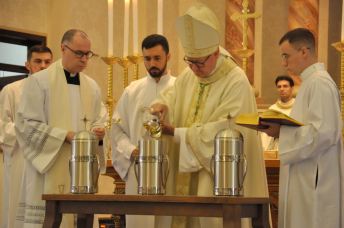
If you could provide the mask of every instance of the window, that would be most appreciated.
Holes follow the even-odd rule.
[[[35,45],[46,45],[46,37],[32,34],[13,31],[10,30],[0,29],[0,90],[6,85],[13,82],[21,79],[27,77],[29,72],[25,67],[25,63],[27,58],[27,50],[31,47]]]

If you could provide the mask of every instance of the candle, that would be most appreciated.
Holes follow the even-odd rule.
[[[129,12],[130,0],[125,0],[125,6],[124,23],[124,49],[123,58],[126,58],[128,55],[128,47],[129,31]]]
[[[133,1],[133,50],[134,54],[139,54],[138,51],[138,11],[137,0],[133,0],[132,3]]]
[[[344,41],[344,3],[343,1],[342,8],[342,24],[341,27],[342,25],[341,30],[341,41]]]
[[[108,0],[108,56],[113,56],[113,0]]]
[[[158,34],[162,35],[163,33],[163,0],[158,0],[158,17],[157,22],[158,20],[157,29],[157,34]]]

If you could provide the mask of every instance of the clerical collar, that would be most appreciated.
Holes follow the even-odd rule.
[[[80,85],[79,74],[80,73],[78,73],[74,75],[69,72],[68,71],[64,69],[65,76],[67,81],[67,84]]]
[[[315,63],[305,69],[304,70],[301,74],[300,76],[303,82],[304,81],[309,77],[309,76],[313,74],[313,72],[317,71],[318,70],[325,70],[325,67],[323,63],[322,63],[316,62],[318,63]]]
[[[292,108],[293,104],[294,104],[295,98],[292,98],[291,100],[287,102],[283,102],[279,99],[277,100],[276,105],[278,107],[282,109],[288,109]]]

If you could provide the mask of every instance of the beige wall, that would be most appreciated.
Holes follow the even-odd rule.
[[[86,31],[92,42],[92,50],[99,55],[90,60],[85,73],[97,81],[103,93],[103,102],[107,96],[107,65],[99,58],[107,55],[108,34],[107,1],[77,0],[32,0],[28,1],[16,0],[0,0],[0,27],[18,31],[23,31],[48,36],[48,45],[53,51],[55,60],[60,59],[60,42],[63,34],[67,29],[76,28]],[[286,74],[285,70],[280,65],[278,42],[280,38],[288,29],[288,0],[265,0],[256,2],[256,11],[261,13],[262,17],[256,21],[255,52],[255,86],[260,92],[260,96],[264,97],[266,103],[272,103],[278,98],[274,85],[274,80],[277,75]],[[333,42],[340,41],[340,23],[333,23],[341,20],[341,0],[321,0],[319,4],[319,60],[325,64],[338,86],[340,82],[340,53],[330,46]],[[164,23],[164,35],[169,40],[172,57],[168,65],[172,75],[177,76],[186,66],[182,59],[184,55],[174,25],[174,20],[198,0],[175,0],[173,1],[164,1]],[[139,12],[139,47],[144,37],[157,32],[157,7],[156,0],[139,0],[138,4]],[[114,55],[123,58],[124,1],[114,1]],[[225,0],[199,0],[213,10],[219,19],[221,30],[225,30]],[[115,100],[119,101],[123,88],[123,68],[115,63],[113,86]],[[132,16],[130,18],[129,54],[132,54]],[[139,66],[139,78],[146,77],[146,70],[142,62]],[[129,82],[133,80],[133,65],[129,69]],[[225,46],[224,31],[221,35],[221,45]]]

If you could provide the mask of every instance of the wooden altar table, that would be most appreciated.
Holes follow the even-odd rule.
[[[192,217],[223,217],[223,228],[241,228],[241,218],[252,218],[253,227],[265,228],[269,228],[269,205],[273,199],[256,197],[207,197],[185,196],[152,196],[130,195],[102,195],[50,194],[44,194],[41,199],[46,200],[46,213],[43,228],[58,228],[62,219],[62,213],[71,213],[78,214],[78,227],[92,227],[94,214],[120,214],[143,215],[191,216]]]

